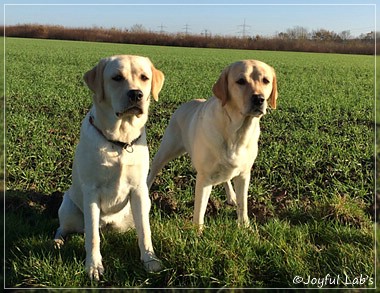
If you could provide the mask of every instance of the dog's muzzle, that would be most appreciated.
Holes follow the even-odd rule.
[[[143,109],[142,105],[144,93],[140,90],[129,90],[126,95],[127,100],[127,104],[125,108],[122,112],[117,112],[116,114],[119,118],[124,114],[135,115],[139,117],[139,116],[143,114]]]
[[[140,90],[130,90],[127,92],[127,96],[129,100],[129,101],[131,104],[140,102],[142,100],[143,96],[143,92]]]
[[[252,94],[251,105],[251,109],[250,114],[254,116],[260,116],[266,113],[265,104],[265,99],[263,95],[259,94],[254,94],[253,96]]]

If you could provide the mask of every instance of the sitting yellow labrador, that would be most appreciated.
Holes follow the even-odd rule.
[[[244,60],[232,64],[225,69],[213,87],[214,96],[207,100],[194,100],[184,104],[174,113],[165,132],[160,148],[154,158],[148,178],[148,187],[151,187],[155,177],[167,162],[186,152],[191,156],[192,163],[197,172],[196,181],[194,216],[193,221],[202,230],[206,208],[213,185],[224,183],[229,204],[237,205],[238,224],[249,225],[247,206],[247,200],[251,169],[257,155],[260,131],[259,122],[261,117],[266,113],[268,104],[272,109],[276,108],[277,92],[276,74],[273,68],[262,62],[254,60]],[[232,187],[230,180],[233,180],[236,193]]]
[[[85,233],[86,269],[91,279],[99,280],[104,271],[100,249],[100,241],[99,228],[105,225],[109,225],[121,231],[136,227],[142,260],[148,272],[160,270],[161,265],[154,252],[151,239],[151,233],[149,220],[150,202],[146,180],[149,169],[149,155],[146,139],[145,126],[147,119],[151,93],[156,101],[164,81],[164,76],[162,72],[156,69],[148,58],[138,56],[120,55],[103,59],[91,70],[84,75],[84,79],[88,86],[93,92],[93,106],[82,122],[80,140],[76,150],[72,171],[72,185],[65,194],[59,212],[60,226],[56,232],[55,239],[57,246],[63,245],[63,239],[68,233],[79,232]]]

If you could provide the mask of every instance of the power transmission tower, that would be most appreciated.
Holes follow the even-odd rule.
[[[187,35],[189,31],[189,27],[191,27],[187,24],[186,23],[183,29],[185,30],[185,34]]]
[[[250,28],[250,26],[246,24],[246,20],[244,18],[244,22],[241,26],[240,24],[239,27],[242,27],[242,30],[238,32],[243,35],[241,36],[244,38],[245,38],[247,34],[247,28]]]
[[[202,33],[201,34],[202,36],[203,34],[205,38],[210,37],[211,37],[211,33],[208,29],[204,29]]]
[[[158,26],[160,29],[160,34],[161,34],[165,33],[164,28],[166,28],[165,25],[164,27],[162,23],[160,26]]]

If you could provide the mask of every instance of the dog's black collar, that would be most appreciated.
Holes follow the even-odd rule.
[[[116,145],[126,151],[130,153],[134,152],[133,151],[133,145],[140,139],[142,135],[141,135],[135,139],[128,143],[117,141],[107,139],[105,135],[103,133],[94,123],[94,117],[90,115],[89,117],[89,121],[92,126],[108,141]]]

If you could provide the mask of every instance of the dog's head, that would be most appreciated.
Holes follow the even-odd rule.
[[[128,55],[119,55],[103,59],[91,70],[84,74],[84,79],[89,88],[94,92],[94,103],[97,104],[105,103],[112,108],[114,115],[121,119],[126,116],[131,115],[139,117],[147,113],[150,101],[150,92],[157,102],[159,93],[162,88],[164,80],[164,75],[161,71],[157,70],[148,58],[144,57]]]
[[[272,67],[262,62],[254,60],[244,60],[232,64],[225,69],[213,87],[213,92],[216,97],[220,99],[223,106],[227,105],[245,116],[251,116],[260,117],[265,114],[268,104],[272,109],[276,109],[277,91],[277,83],[275,71]]]

